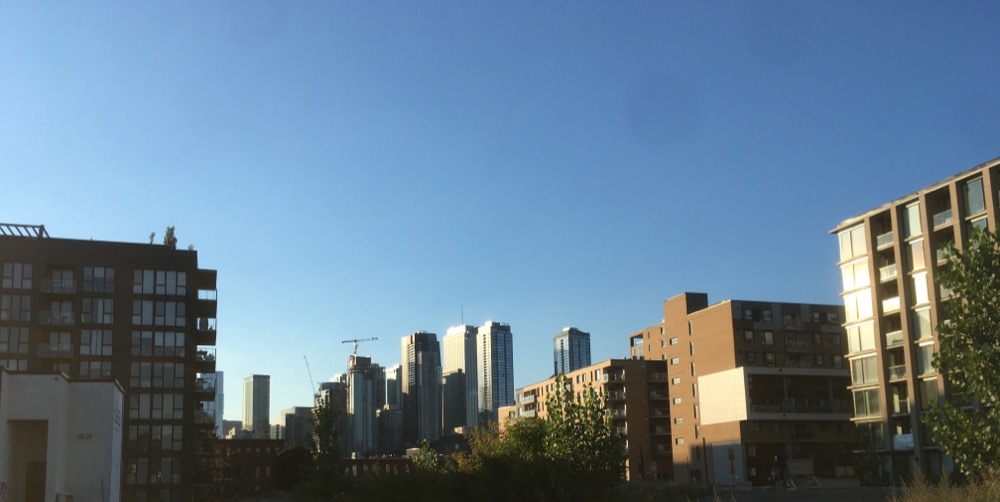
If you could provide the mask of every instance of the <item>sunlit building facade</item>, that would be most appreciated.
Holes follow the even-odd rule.
[[[478,422],[478,388],[476,350],[477,328],[471,325],[462,325],[449,328],[442,341],[443,349],[442,374],[442,409],[443,432],[447,434],[462,429],[476,426]]]
[[[590,342],[590,334],[573,327],[567,327],[553,337],[553,345],[554,375],[565,373],[590,365],[591,361]]]
[[[1000,159],[995,159],[845,221],[832,230],[839,242],[842,285],[852,382],[854,417],[858,430],[857,451],[877,453],[880,461],[876,475],[884,480],[903,478],[919,471],[931,477],[952,472],[951,461],[941,453],[924,427],[921,418],[931,404],[948,395],[948,387],[931,364],[938,347],[935,327],[944,320],[944,306],[953,299],[950,291],[937,286],[936,275],[949,264],[944,250],[952,243],[960,250],[975,229],[996,230],[1000,183]]]
[[[510,325],[503,323],[489,321],[477,329],[476,344],[477,382],[479,393],[478,401],[479,423],[483,425],[489,422],[497,422],[499,407],[514,405],[513,343]]]

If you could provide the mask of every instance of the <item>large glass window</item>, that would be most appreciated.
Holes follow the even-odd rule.
[[[917,273],[912,275],[913,283],[913,300],[916,305],[929,303],[927,274],[924,272],[922,273]]]
[[[133,281],[133,293],[138,294],[154,294],[161,295],[182,296],[186,295],[186,273],[173,271],[141,270],[135,270]]]
[[[930,373],[934,371],[932,364],[934,357],[934,346],[933,342],[925,342],[918,345],[916,354],[917,358],[917,374],[921,375],[923,374]]]
[[[910,266],[910,271],[921,270],[925,268],[925,257],[923,247],[924,239],[918,239],[908,243],[907,252],[908,262]]]
[[[868,389],[864,390],[854,391],[855,411],[855,417],[879,416],[881,413],[881,409],[878,392],[878,389]]]
[[[861,287],[865,287],[870,285],[868,270],[868,260],[866,258],[859,261],[848,264],[841,267],[842,271],[843,291],[850,291]]]
[[[851,360],[852,383],[855,385],[874,383],[878,382],[878,367],[875,355]]]
[[[845,261],[858,256],[866,255],[866,246],[865,229],[864,225],[860,225],[841,232],[839,236],[841,251],[841,260]]]
[[[922,234],[920,219],[920,208],[919,203],[914,203],[905,207],[903,213],[903,222],[904,238],[907,238],[920,235]]]
[[[11,321],[31,321],[31,296],[15,294],[13,295],[6,294],[0,297],[0,320]]]
[[[110,293],[114,293],[114,268],[104,267],[84,267],[83,282],[83,292]]]
[[[933,336],[930,315],[930,309],[924,309],[914,311],[912,316],[914,328],[914,337],[916,340],[930,338]]]
[[[28,354],[28,349],[29,332],[27,327],[0,327],[0,353],[9,354]]]
[[[872,317],[873,311],[870,288],[866,288],[849,294],[844,295],[845,311],[847,322],[851,322]]]
[[[983,188],[982,178],[978,178],[965,183],[965,205],[966,215],[974,215],[979,213],[985,211],[985,202]]]
[[[921,397],[921,408],[925,410],[929,409],[930,405],[937,402],[939,398],[936,378],[932,378],[928,379],[922,380],[919,383],[919,389]]]
[[[81,322],[85,323],[106,324],[112,324],[114,315],[114,300],[110,298],[84,298],[82,304],[82,309]]]
[[[112,355],[112,334],[111,330],[101,330],[83,329],[81,332],[80,355],[103,356],[108,356]]]
[[[865,423],[857,424],[858,442],[859,449],[876,449],[886,447],[883,424],[879,422],[874,423]]]
[[[2,287],[6,289],[31,289],[32,285],[32,265],[28,263],[12,263],[8,262],[3,264],[3,268]]]
[[[852,326],[846,329],[849,345],[849,352],[857,352],[875,349],[875,335],[873,323],[869,322],[864,324]]]

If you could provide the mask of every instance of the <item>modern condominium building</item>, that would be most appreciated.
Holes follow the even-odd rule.
[[[479,392],[478,406],[479,410],[479,422],[484,425],[489,422],[498,422],[498,408],[514,404],[514,386],[512,333],[508,324],[490,321],[478,328],[476,339],[477,381]]]
[[[627,456],[626,475],[630,480],[645,479],[673,480],[670,427],[670,407],[668,396],[666,366],[660,361],[630,360],[611,359],[564,373],[574,392],[581,392],[588,386],[607,397],[606,405],[614,428],[623,440]],[[547,400],[555,394],[557,387],[555,377],[516,390],[514,419],[547,416]]]
[[[376,414],[385,404],[385,369],[379,365],[372,363],[370,357],[351,355],[349,359],[349,370],[347,376],[347,406],[345,410],[348,422],[348,429],[344,431],[346,452],[353,457],[365,457],[377,453],[378,445],[378,432]]]
[[[828,477],[848,475],[854,433],[850,418],[849,374],[844,358],[846,351],[841,323],[843,310],[840,306],[729,300],[710,305],[704,293],[684,293],[663,302],[663,322],[630,335],[631,357],[658,361],[665,367],[669,385],[669,422],[675,480],[682,483],[733,485],[739,483],[768,484],[773,469],[811,471],[816,475]]]
[[[948,395],[948,385],[936,373],[931,363],[938,346],[935,327],[944,320],[943,308],[951,298],[950,291],[937,287],[936,276],[948,264],[944,250],[952,242],[960,250],[975,228],[996,230],[1000,197],[1000,159],[994,159],[926,188],[844,221],[831,231],[838,236],[846,316],[844,320],[847,333],[855,420],[859,435],[858,450],[877,454],[880,459],[878,475],[884,479],[906,476],[919,471],[930,477],[952,472],[951,461],[938,450],[922,424],[921,416],[932,403]]]
[[[0,322],[0,364],[10,371],[63,372],[74,380],[115,378],[122,387],[125,399],[122,501],[149,500],[183,501],[199,499],[202,470],[200,464],[210,460],[216,420],[205,404],[214,400],[217,393],[210,380],[199,381],[200,375],[215,372],[216,316],[216,271],[198,268],[198,252],[159,245],[51,238],[43,226],[0,224],[0,260],[2,267]]]
[[[583,367],[589,366],[591,362],[590,341],[590,334],[573,327],[567,327],[553,337],[553,345],[554,375],[570,372]]]
[[[436,334],[422,331],[401,338],[401,365],[403,408],[403,434],[404,442],[407,447],[417,447],[422,440],[436,441],[441,434],[441,353]]]
[[[271,434],[269,415],[270,399],[270,376],[253,374],[244,377],[243,427],[244,431],[251,433],[253,438],[260,439],[269,439]]]
[[[451,433],[458,429],[473,427],[478,424],[478,387],[476,354],[477,350],[477,327],[470,325],[462,325],[449,328],[443,340],[442,383],[442,416],[444,433]]]

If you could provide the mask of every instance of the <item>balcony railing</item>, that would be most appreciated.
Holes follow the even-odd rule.
[[[876,248],[881,249],[892,245],[894,236],[892,231],[878,235],[876,238]]]
[[[666,382],[667,380],[667,374],[665,373],[651,373],[650,376],[650,381],[653,382]]]
[[[75,282],[71,279],[62,279],[58,280],[54,279],[43,279],[41,285],[41,293],[66,294],[71,294],[75,293]]]
[[[627,415],[624,409],[610,409],[609,411],[609,415],[614,418],[623,418]]]
[[[898,271],[897,267],[895,263],[883,266],[879,268],[879,277],[881,282],[886,282],[894,279],[898,277]]]
[[[69,343],[45,343],[37,345],[37,356],[41,358],[57,358],[74,357],[74,345]]]
[[[894,400],[893,405],[893,414],[906,414],[910,413],[911,407],[909,398],[901,398],[903,399]]]
[[[652,391],[648,394],[650,394],[650,399],[667,399],[670,397],[669,396],[668,392],[664,391]]]
[[[610,400],[624,400],[625,398],[625,393],[623,392],[608,392],[607,395],[607,399]]]
[[[198,424],[215,424],[215,415],[213,412],[201,410],[195,410],[194,418],[194,422]]]
[[[904,340],[903,330],[895,330],[897,331],[892,331],[885,334],[885,342],[887,346],[890,346],[902,343]]]
[[[195,360],[198,362],[209,362],[214,363],[215,361],[216,352],[214,348],[200,348],[196,351]]]
[[[216,389],[216,385],[214,381],[200,378],[196,380],[196,391],[202,393],[215,393]]]
[[[818,400],[796,399],[785,399],[780,402],[750,402],[748,405],[749,411],[753,413],[850,413],[852,410],[851,404],[846,400]]]
[[[896,312],[900,310],[900,299],[899,295],[894,297],[888,298],[882,301],[882,307],[883,313],[889,313]]]
[[[890,380],[895,380],[904,379],[907,373],[907,369],[906,365],[898,365],[894,366],[890,366],[888,369],[889,377]]]
[[[74,325],[75,321],[74,312],[58,311],[41,311],[39,314],[39,323],[45,325]]]
[[[521,411],[519,415],[522,417],[535,417],[536,415],[536,410],[532,409],[528,410],[525,410]]]
[[[670,415],[669,410],[664,408],[653,408],[651,414],[655,417],[669,417]]]
[[[652,429],[652,433],[657,435],[670,434],[670,427],[666,426],[654,426]]]
[[[951,209],[948,209],[933,215],[932,220],[933,228],[937,229],[939,227],[949,224],[953,222],[953,213]]]
[[[804,340],[792,339],[786,339],[786,350],[789,352],[806,352],[808,349],[808,344]]]
[[[536,397],[533,393],[528,395],[522,395],[520,398],[520,403],[522,404],[526,404],[535,403],[536,401]]]

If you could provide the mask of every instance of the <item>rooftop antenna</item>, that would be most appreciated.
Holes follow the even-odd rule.
[[[353,343],[353,351],[352,355],[356,356],[359,342],[374,341],[379,339],[376,337],[369,337],[371,338],[357,339],[358,338],[353,339],[343,340],[342,343]]]

